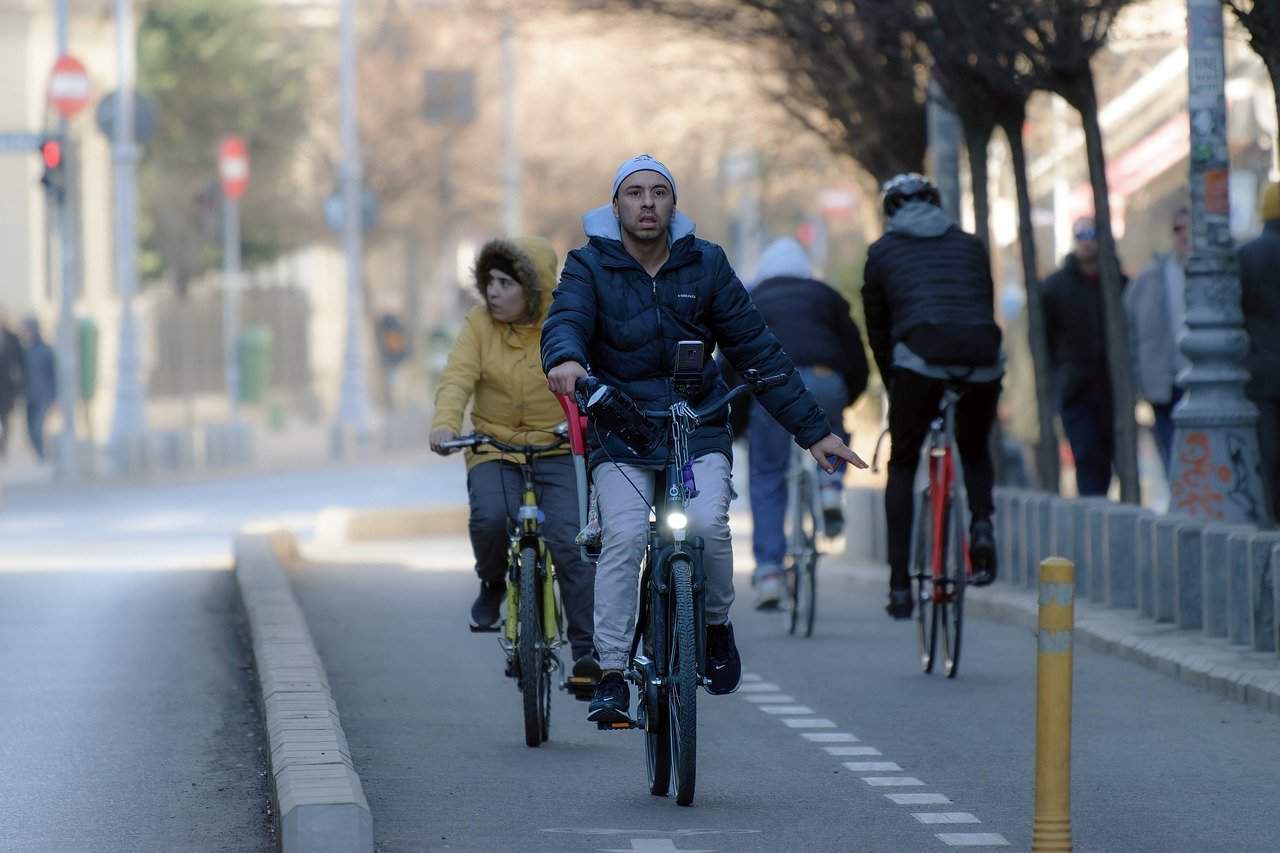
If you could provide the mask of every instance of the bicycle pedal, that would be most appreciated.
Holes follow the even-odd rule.
[[[598,730],[605,731],[621,731],[630,730],[638,727],[634,721],[627,721],[623,722],[597,722]]]
[[[492,626],[482,626],[471,624],[469,627],[471,633],[496,633],[501,630],[501,626],[496,624]]]

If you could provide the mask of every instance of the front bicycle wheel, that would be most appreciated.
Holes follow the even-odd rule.
[[[522,696],[526,744],[530,747],[538,747],[548,736],[550,689],[550,676],[541,610],[541,600],[536,551],[531,546],[520,550],[520,581],[517,647],[521,673],[520,680]]]
[[[960,655],[963,619],[963,606],[967,577],[965,530],[962,505],[956,500],[949,500],[947,512],[947,533],[944,568],[943,604],[940,608],[944,649],[944,672],[949,679],[957,675]]]
[[[656,665],[657,659],[654,639],[660,623],[652,617],[657,601],[657,593],[651,593],[654,604],[650,606],[650,615],[643,640],[644,655],[650,663],[648,669],[642,673],[646,681],[639,698],[645,711],[646,762],[650,793],[656,796],[666,796],[669,792],[671,777],[671,742],[668,732],[670,715],[668,692],[665,686],[648,683],[657,676]]]
[[[934,598],[934,585],[932,573],[932,544],[933,540],[932,515],[930,508],[930,491],[925,489],[913,515],[910,564],[912,569],[912,590],[915,600],[918,643],[922,671],[927,674],[932,672],[936,651],[939,618]]]
[[[796,485],[802,489],[801,496],[795,503],[796,511],[792,523],[796,526],[791,535],[794,544],[790,572],[791,606],[789,616],[789,633],[808,637],[812,635],[816,605],[815,569],[818,555],[816,542],[818,526],[811,485],[806,479]]]
[[[669,636],[668,699],[669,706],[668,725],[677,805],[689,806],[693,799],[696,779],[697,689],[698,683],[694,604],[692,588],[692,565],[687,557],[675,557],[671,563],[672,611],[668,627]]]

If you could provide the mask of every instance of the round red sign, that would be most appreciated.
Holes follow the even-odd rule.
[[[50,79],[48,91],[49,99],[56,111],[63,117],[69,119],[81,110],[88,104],[91,93],[91,85],[85,68],[76,58],[64,54],[55,62]]]
[[[222,140],[219,150],[219,172],[224,193],[231,199],[239,199],[244,193],[247,187],[249,176],[249,156],[243,140],[237,136],[228,136]]]

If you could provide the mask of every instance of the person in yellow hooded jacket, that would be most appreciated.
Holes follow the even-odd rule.
[[[494,239],[483,245],[474,267],[475,283],[483,302],[467,313],[439,383],[429,441],[435,453],[447,453],[440,445],[458,435],[469,402],[473,429],[509,444],[543,444],[564,417],[558,402],[547,386],[540,359],[540,337],[556,278],[557,255],[549,242],[535,236],[512,240]],[[576,676],[599,680],[599,669],[593,648],[593,572],[574,541],[579,529],[576,484],[571,457],[566,452],[542,456],[535,465],[538,502],[545,515],[544,533],[556,564]],[[508,519],[515,519],[522,494],[522,477],[516,460],[488,446],[466,451],[470,511],[469,532],[481,588],[471,610],[472,623],[485,628],[497,624],[506,586]]]

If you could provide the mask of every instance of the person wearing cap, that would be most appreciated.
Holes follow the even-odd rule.
[[[1264,491],[1270,501],[1273,520],[1280,514],[1280,280],[1276,277],[1280,266],[1280,184],[1270,183],[1264,191],[1261,208],[1264,229],[1259,236],[1238,249],[1241,279],[1241,300],[1245,326],[1249,339],[1249,349],[1244,362],[1251,377],[1245,389],[1246,396],[1259,408],[1258,429]]]
[[[471,422],[475,430],[510,444],[545,444],[564,417],[559,404],[546,387],[538,352],[541,329],[555,282],[557,256],[549,241],[535,236],[512,240],[494,239],[482,246],[474,268],[475,285],[483,302],[468,311],[437,388],[429,442],[435,453],[448,454],[441,444],[458,436],[468,403],[472,403]],[[575,541],[578,530],[577,491],[572,461],[566,452],[540,456],[535,463],[538,504],[545,515],[544,533],[553,557],[565,611],[575,677],[597,682],[600,673],[592,648],[593,574]],[[508,525],[516,520],[523,487],[519,459],[486,446],[466,451],[470,537],[481,587],[470,613],[474,626],[488,628],[497,623],[506,591],[509,540]]]
[[[1093,219],[1084,216],[1073,224],[1074,248],[1065,259],[1062,268],[1047,277],[1042,284],[1044,319],[1058,412],[1074,459],[1078,494],[1082,496],[1106,496],[1111,479],[1114,453],[1113,424],[1113,400],[1108,366],[1096,227]]]
[[[827,418],[749,297],[720,246],[696,237],[693,222],[676,208],[677,184],[668,167],[647,154],[626,160],[614,175],[609,202],[582,217],[587,244],[569,253],[542,335],[542,361],[551,390],[569,395],[589,368],[597,379],[624,392],[644,410],[666,409],[679,399],[670,377],[679,340],[702,340],[705,350],[700,387],[689,395],[690,404],[728,391],[711,352],[717,344],[737,369],[787,375],[787,381],[756,398],[779,423],[830,472],[833,456],[863,468],[865,464],[830,429]],[[665,444],[643,457],[610,431],[603,432],[589,459],[604,532],[595,583],[595,644],[603,672],[587,717],[597,723],[625,723],[631,719],[629,689],[621,673],[627,666],[637,607],[638,575],[646,541],[654,481],[668,458]],[[739,687],[742,668],[728,614],[733,600],[733,557],[727,516],[731,497],[731,437],[727,409],[707,419],[691,434],[688,447],[698,491],[687,507],[689,533],[704,540],[707,677],[711,694],[729,694]]]

